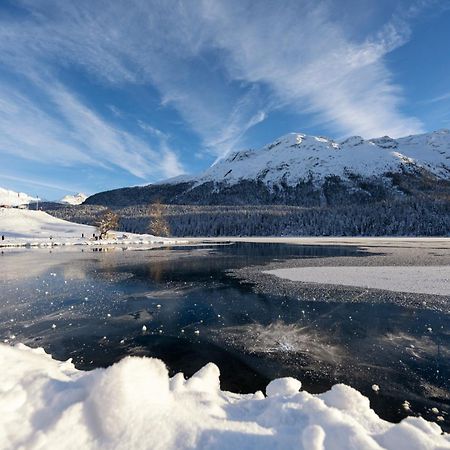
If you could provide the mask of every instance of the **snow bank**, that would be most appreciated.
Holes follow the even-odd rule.
[[[387,290],[397,292],[402,292],[450,296],[450,266],[378,266],[374,267],[352,266],[346,266],[334,267],[324,266],[322,267],[301,267],[270,270],[263,272],[293,281],[337,285],[343,285]]]
[[[278,380],[269,384],[267,397],[260,393],[241,395],[220,391],[219,370],[214,364],[208,364],[188,380],[179,374],[170,379],[163,363],[157,359],[128,357],[108,368],[84,372],[76,370],[70,362],[55,361],[41,349],[33,350],[22,345],[11,347],[0,343],[0,448],[26,448],[103,449],[122,448],[145,449],[178,449],[199,448],[230,449],[356,449],[450,449],[450,436],[442,433],[440,427],[421,418],[406,418],[399,424],[392,424],[382,420],[370,409],[369,400],[357,391],[345,385],[337,385],[324,394],[316,395],[298,391],[300,383],[292,378]]]
[[[5,236],[5,240],[0,241],[0,247],[42,246],[90,245],[95,246],[116,245],[114,244],[129,245],[145,244],[150,245],[162,245],[185,244],[186,240],[162,238],[147,234],[119,233],[112,233],[110,238],[96,241],[92,238],[93,234],[98,234],[96,227],[69,222],[52,216],[42,211],[29,210],[23,209],[0,208],[0,235]]]

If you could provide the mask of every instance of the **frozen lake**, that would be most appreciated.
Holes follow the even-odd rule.
[[[220,367],[222,389],[238,392],[251,392],[264,388],[271,379],[290,375],[301,380],[305,389],[311,392],[321,392],[340,382],[353,386],[370,398],[372,406],[380,416],[390,420],[398,420],[409,413],[401,406],[406,399],[412,405],[409,414],[421,414],[429,420],[437,420],[431,408],[438,408],[445,418],[441,426],[449,430],[450,380],[450,300],[447,295],[432,296],[415,292],[393,292],[326,285],[316,286],[321,280],[312,280],[315,284],[277,284],[273,276],[265,275],[261,282],[248,274],[262,272],[261,266],[278,271],[291,265],[310,267],[320,266],[324,284],[333,265],[354,267],[379,266],[386,272],[386,267],[396,264],[403,267],[420,263],[422,267],[439,266],[439,278],[443,278],[449,257],[449,249],[422,250],[424,257],[418,261],[417,254],[391,249],[387,255],[382,248],[363,249],[356,246],[321,246],[240,242],[232,245],[180,247],[166,250],[44,249],[4,251],[0,256],[0,338],[9,342],[21,342],[34,347],[41,346],[58,359],[72,358],[77,368],[88,369],[107,366],[127,355],[154,356],[162,359],[173,373],[182,371],[189,376],[211,360]],[[373,383],[380,387],[378,393],[372,390]]]

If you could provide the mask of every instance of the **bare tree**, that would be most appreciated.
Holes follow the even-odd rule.
[[[170,235],[170,228],[165,216],[167,208],[161,202],[157,200],[149,206],[149,211],[150,221],[148,229],[149,233],[156,236],[166,237]]]
[[[119,216],[111,210],[106,210],[99,216],[95,224],[100,234],[100,238],[104,238],[110,230],[118,229]]]

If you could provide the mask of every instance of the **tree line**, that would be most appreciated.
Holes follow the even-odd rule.
[[[265,236],[430,236],[450,236],[450,202],[445,200],[433,200],[429,198],[416,198],[406,197],[396,200],[382,201],[366,204],[349,204],[328,206],[308,207],[281,205],[224,205],[220,206],[202,205],[165,205],[159,202],[148,205],[139,205],[112,209],[117,218],[117,229],[124,232],[147,233],[162,236],[252,236],[256,235]],[[47,212],[63,219],[81,223],[97,225],[100,217],[110,210],[104,206],[81,205],[79,206],[61,208]]]

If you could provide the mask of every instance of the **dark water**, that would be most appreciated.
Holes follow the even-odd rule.
[[[255,294],[250,284],[242,284],[225,273],[228,269],[261,264],[279,259],[342,256],[371,257],[353,247],[312,247],[269,244],[237,244],[225,246],[138,251],[62,251],[34,250],[1,254],[0,263],[7,271],[0,280],[0,339],[41,347],[58,359],[72,358],[77,368],[86,369],[108,366],[127,355],[154,356],[164,360],[172,373],[181,371],[189,376],[211,360],[220,367],[222,389],[238,392],[252,392],[264,388],[271,379],[282,376],[293,376],[301,380],[305,389],[311,392],[322,392],[338,382],[348,383],[369,397],[373,408],[385,419],[398,420],[409,414],[420,414],[430,420],[437,420],[430,408],[437,407],[444,417],[443,428],[449,429],[450,382],[450,354],[449,315],[426,310],[410,309],[376,302],[376,291],[373,303],[327,303],[295,298]],[[412,411],[408,412],[401,405],[406,400],[410,402]],[[377,394],[371,389],[372,383],[381,386]]]

